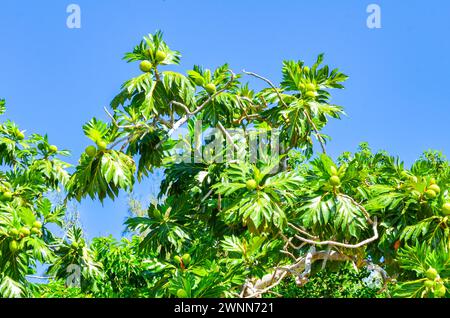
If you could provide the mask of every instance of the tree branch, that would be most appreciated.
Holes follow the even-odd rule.
[[[228,141],[233,147],[236,152],[239,152],[240,148],[235,144],[231,136],[225,128],[221,123],[222,122],[218,121],[217,125],[219,129],[226,137],[226,138]]]
[[[348,244],[329,240],[325,241],[316,241],[304,238],[298,235],[295,235],[295,239],[296,238],[301,241],[311,244],[316,245],[327,245],[336,246],[353,249],[361,247],[378,239],[377,221],[376,217],[375,217],[372,228],[373,232],[374,233],[372,237],[362,241],[356,244]]]
[[[265,275],[261,278],[253,281],[249,281],[244,285],[241,293],[241,297],[249,298],[254,297],[260,297],[263,293],[267,292],[279,284],[287,274],[295,275],[298,277],[303,277],[309,274],[308,269],[311,265],[313,263],[318,260],[322,260],[326,258],[332,261],[346,261],[353,260],[348,256],[335,251],[315,251],[312,249],[306,256],[299,258],[297,262],[289,266],[277,268],[271,273]]]
[[[305,109],[303,112],[306,117],[308,121],[312,127],[316,135],[316,137],[319,142],[321,146],[322,150],[323,153],[326,154],[325,141],[318,131],[317,127],[311,118],[309,114]]]

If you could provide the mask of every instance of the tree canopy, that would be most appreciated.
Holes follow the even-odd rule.
[[[126,80],[105,111],[109,120],[92,119],[82,127],[90,142],[74,167],[60,159],[71,154],[51,144],[48,136],[25,134],[13,121],[3,121],[0,126],[0,159],[3,168],[0,173],[0,297],[384,297],[450,297],[450,162],[439,151],[427,151],[408,168],[399,158],[382,151],[375,152],[363,141],[354,153],[346,152],[333,159],[326,153],[329,137],[322,132],[329,121],[344,116],[344,108],[331,102],[331,92],[343,88],[348,75],[324,65],[323,53],[309,66],[303,61],[284,61],[281,69],[282,81],[278,84],[252,71],[234,72],[227,63],[213,70],[197,65],[183,73],[176,71],[182,55],[165,44],[161,31],[146,37],[123,57],[141,71],[140,75]],[[80,225],[68,217],[68,204],[88,198],[101,201],[114,200],[121,191],[132,193],[135,183],[151,177],[156,168],[165,170],[159,194],[148,206],[135,200],[129,201],[132,214],[123,225],[127,233],[120,241],[110,236],[87,240]],[[45,282],[33,282],[37,264],[45,264]],[[257,80],[266,87],[257,91],[250,87]],[[6,111],[5,101],[0,101],[1,114]]]

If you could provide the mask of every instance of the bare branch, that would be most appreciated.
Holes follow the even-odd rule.
[[[192,115],[192,114],[189,109],[186,105],[180,102],[176,101],[174,101],[174,100],[170,102],[170,106],[175,105],[177,105],[183,108],[183,109],[188,115]]]
[[[248,72],[244,70],[243,69],[243,73],[253,76],[262,80],[266,82],[276,93],[280,101],[286,109],[287,108],[288,108],[287,104],[284,101],[277,87],[268,79],[264,77],[253,72]]]
[[[299,276],[310,272],[307,271],[311,264],[318,260],[322,260],[326,258],[333,261],[348,261],[352,259],[348,256],[335,251],[315,251],[312,249],[306,256],[299,258],[297,262],[289,266],[274,269],[274,272],[264,275],[263,277],[252,282],[248,281],[244,285],[240,296],[248,298],[253,297],[258,297],[278,285],[286,275],[291,274]]]
[[[104,105],[104,110],[113,123],[117,128],[121,128],[120,127],[117,123],[115,119],[112,114],[108,111],[108,110]]]
[[[348,244],[329,240],[327,241],[316,241],[307,239],[297,235],[294,236],[299,240],[310,244],[317,245],[326,245],[337,246],[346,248],[350,248],[352,249],[361,247],[378,239],[377,221],[376,217],[374,218],[372,229],[374,234],[372,237],[362,241],[356,244]]]

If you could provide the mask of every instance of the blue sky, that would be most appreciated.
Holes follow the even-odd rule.
[[[447,90],[450,83],[449,37],[450,23],[450,1],[370,1],[280,0],[276,1],[252,0],[205,1],[191,0],[72,0],[13,1],[1,0],[0,5],[0,97],[6,98],[9,108],[6,117],[16,122],[29,132],[48,133],[51,143],[72,151],[73,155],[68,161],[75,164],[89,141],[82,133],[81,125],[94,116],[107,120],[103,109],[119,90],[121,83],[139,73],[137,65],[126,63],[120,59],[145,35],[161,28],[170,47],[181,52],[183,56],[179,71],[183,72],[198,63],[211,69],[228,61],[235,73],[244,69],[256,72],[279,82],[282,59],[300,59],[311,63],[318,53],[325,52],[325,63],[338,68],[350,76],[345,90],[333,92],[333,102],[345,107],[348,117],[330,123],[325,132],[333,137],[327,148],[334,157],[343,151],[354,151],[361,141],[368,141],[374,150],[383,149],[399,156],[409,164],[426,149],[437,149],[450,156],[449,122],[450,118],[450,102]],[[127,198],[123,193],[115,202],[106,201],[104,205],[85,199],[78,207],[88,237],[111,234],[120,236],[127,213]],[[366,27],[367,7],[372,2],[381,7],[381,29],[370,29]],[[72,2],[81,7],[81,29],[68,29],[66,8]],[[158,178],[147,180],[136,187],[136,196],[145,200],[158,189]],[[257,89],[263,84],[248,78]]]

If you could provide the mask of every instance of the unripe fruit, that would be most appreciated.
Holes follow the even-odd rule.
[[[12,253],[14,253],[18,251],[19,247],[19,245],[17,241],[15,240],[11,241],[9,244],[9,248]]]
[[[434,296],[439,298],[444,297],[446,293],[446,289],[444,285],[442,284],[441,284],[436,287],[435,286],[434,292]]]
[[[165,52],[161,51],[157,51],[155,56],[156,60],[156,61],[161,62],[165,60],[167,56],[167,54]]]
[[[17,237],[19,235],[19,231],[17,229],[13,228],[11,229],[10,229],[8,233],[9,235],[9,236],[13,237]]]
[[[176,264],[179,265],[181,261],[181,257],[177,255],[175,255],[173,259]]]
[[[434,287],[435,283],[433,280],[426,280],[424,283],[424,285],[425,287],[430,289]]]
[[[430,189],[426,191],[425,194],[426,198],[431,199],[437,198],[436,197],[436,192],[432,190],[431,191]]]
[[[439,194],[441,190],[440,191],[440,187],[436,184],[431,184],[428,188],[429,190],[433,190],[436,194]]]
[[[257,186],[257,182],[253,179],[251,179],[246,181],[246,188],[250,191],[254,190],[254,188],[255,190]]]
[[[0,198],[2,200],[0,201],[8,202],[12,201],[13,197],[13,193],[9,192],[11,191],[7,191],[3,193]]]
[[[316,90],[316,86],[312,83],[307,83],[306,85],[306,89],[310,91],[314,91]]]
[[[329,181],[330,181],[330,184],[334,186],[339,186],[341,183],[340,178],[337,176],[332,176]]]
[[[103,151],[107,149],[107,143],[104,141],[100,141],[97,143],[98,149],[98,150]]]
[[[303,69],[303,72],[308,73],[310,70],[311,69],[307,66],[306,65]]]
[[[85,242],[84,241],[80,241],[79,243],[79,247],[82,248],[86,247],[85,246]]]
[[[436,184],[436,179],[435,178],[431,178],[430,180],[430,184]]]
[[[152,65],[150,61],[145,60],[141,62],[139,66],[140,70],[145,73],[150,72],[153,66]]]
[[[316,95],[317,94],[313,91],[307,91],[305,94],[306,96],[310,98],[314,98]]]
[[[40,221],[36,221],[33,223],[33,227],[38,228],[36,229],[41,229],[42,227],[42,223]]]
[[[446,203],[444,203],[442,207],[442,211],[444,215],[450,215],[450,203],[448,202]]]
[[[205,85],[205,90],[211,95],[212,95],[216,92],[216,88],[215,84],[211,83],[207,83],[209,84]]]
[[[19,140],[23,140],[25,137],[23,133],[24,132],[18,131],[15,133],[17,139]]]
[[[332,166],[331,165],[330,170],[332,174],[333,175],[337,176],[338,174],[338,169],[337,171],[336,167]]]
[[[177,297],[180,298],[187,298],[187,296],[188,296],[186,291],[182,289],[178,289],[176,295],[177,293]]]
[[[195,84],[199,86],[203,86],[204,84],[205,83],[203,78],[199,77],[198,77],[194,79]]]
[[[183,262],[183,264],[187,266],[189,265],[191,261],[191,258],[190,254],[184,254],[181,258]]]
[[[74,249],[78,249],[79,246],[77,242],[75,241],[71,243],[71,247]]]
[[[427,278],[431,280],[434,280],[438,275],[438,274],[437,270],[432,267],[430,267],[426,272],[426,274],[425,272]]]
[[[306,89],[306,85],[303,83],[301,83],[298,85],[301,90],[302,90]]]
[[[91,145],[87,147],[86,146],[85,153],[90,157],[94,157],[97,153],[97,148]]]
[[[34,226],[31,230],[31,234],[33,234],[40,235],[41,233],[40,229],[39,229],[35,227]]]
[[[22,227],[19,231],[20,234],[24,237],[29,236],[31,233],[29,228],[27,227]]]
[[[58,147],[55,145],[50,145],[49,148],[49,152],[54,153],[56,153],[58,151]]]
[[[156,219],[161,219],[162,215],[160,211],[157,209],[152,209],[150,213],[150,217],[151,216]]]

